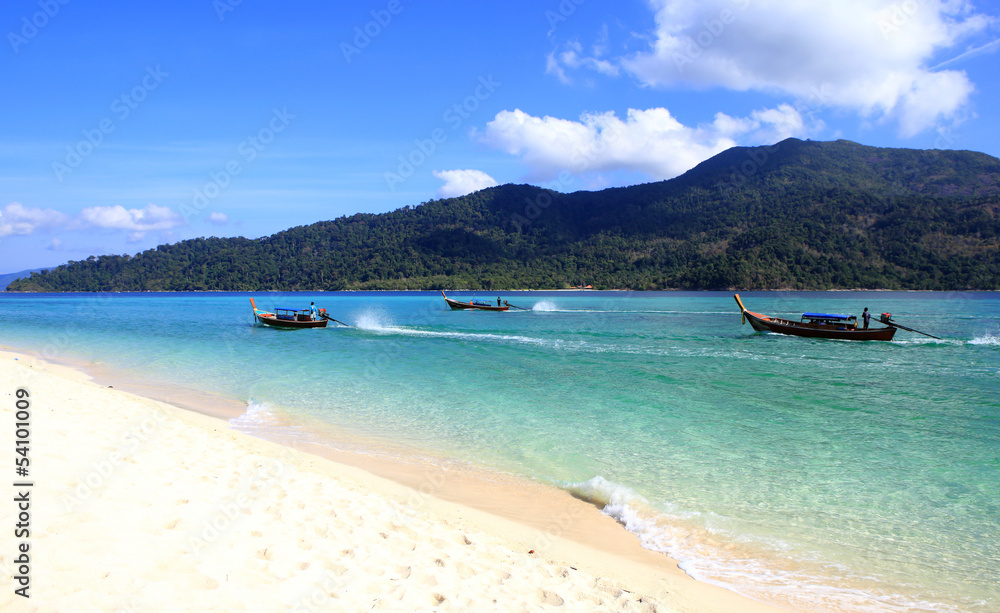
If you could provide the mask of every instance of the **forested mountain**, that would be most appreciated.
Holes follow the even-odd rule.
[[[565,288],[588,282],[596,288],[789,289],[871,288],[956,290],[1000,288],[1000,160],[978,152],[873,148],[846,141],[818,142],[789,139],[772,146],[728,149],[673,180],[594,192],[558,193],[527,185],[503,185],[458,198],[437,200],[383,214],[360,214],[293,228],[265,238],[200,238],[158,247],[134,256],[95,256],[13,282],[9,291],[79,291],[433,289]]]
[[[4,291],[8,285],[8,284],[17,279],[30,276],[31,273],[36,272],[40,272],[45,269],[39,268],[38,269],[21,271],[13,273],[0,274],[0,291]]]

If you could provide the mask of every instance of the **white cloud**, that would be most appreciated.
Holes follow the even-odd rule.
[[[546,69],[546,73],[555,75],[561,83],[568,84],[572,82],[566,73],[555,53],[551,53],[547,56]]]
[[[51,209],[28,208],[17,202],[12,202],[0,210],[0,237],[12,235],[26,235],[34,233],[36,230],[56,227],[69,222],[69,216]]]
[[[897,121],[901,135],[909,137],[942,121],[958,119],[974,88],[965,72],[928,69],[936,55],[990,26],[992,20],[963,0],[839,0],[835,3],[804,0],[651,0],[656,22],[654,41],[648,50],[617,60],[621,67],[647,86],[708,88],[719,87],[737,91],[756,91],[788,95],[813,108],[832,107],[848,109],[868,119]],[[569,82],[569,69],[588,68],[611,74],[580,55],[578,44],[563,52],[551,54],[547,71]]]
[[[435,177],[446,182],[438,191],[438,196],[447,198],[461,196],[490,187],[498,185],[497,181],[487,174],[479,170],[468,169],[464,170],[458,170],[432,171]]]
[[[618,65],[606,60],[590,57],[582,56],[578,50],[570,49],[559,53],[550,53],[547,57],[546,71],[551,74],[555,74],[560,81],[567,84],[571,82],[565,71],[565,67],[576,69],[584,67],[609,76],[616,76],[620,73]]]
[[[529,179],[535,181],[551,180],[564,171],[580,175],[622,170],[643,173],[655,181],[675,177],[713,155],[738,144],[737,137],[742,144],[770,144],[791,136],[803,136],[809,131],[802,117],[791,105],[782,105],[777,108],[754,111],[749,117],[737,118],[718,112],[711,124],[692,127],[682,125],[665,107],[642,110],[630,109],[624,121],[611,112],[584,115],[577,121],[551,117],[534,117],[518,109],[500,112],[487,125],[480,139],[492,147],[520,157],[529,168]]]
[[[1000,48],[1000,39],[996,39],[990,42],[968,50],[955,57],[945,61],[932,68],[931,70],[937,70],[947,66],[951,66],[976,57],[983,55],[996,53]]]
[[[89,207],[82,210],[79,216],[80,223],[84,226],[111,229],[120,229],[133,231],[129,236],[130,240],[141,238],[143,232],[168,230],[184,224],[184,219],[172,209],[150,203],[143,209],[126,209],[120,205]]]
[[[566,68],[575,69],[586,68],[605,75],[615,77],[620,74],[620,67],[617,62],[601,58],[608,50],[608,32],[606,25],[602,30],[598,41],[592,47],[592,57],[584,56],[584,49],[578,41],[567,42],[565,51],[549,53],[546,58],[546,73],[555,75],[563,84],[569,84],[573,80],[566,74]]]
[[[225,213],[217,212],[211,212],[207,218],[209,222],[215,225],[225,225],[228,221],[228,217]]]

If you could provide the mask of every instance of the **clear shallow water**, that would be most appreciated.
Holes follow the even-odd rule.
[[[0,344],[42,352],[46,357],[85,360],[160,380],[240,397],[250,410],[236,425],[244,429],[277,428],[302,416],[547,482],[601,503],[648,547],[669,553],[692,575],[762,599],[779,598],[800,608],[870,611],[922,610],[993,611],[1000,609],[1000,302],[1000,295],[983,293],[742,293],[750,310],[796,318],[805,311],[893,313],[899,323],[943,337],[941,342],[901,330],[892,343],[815,340],[759,334],[742,325],[731,293],[504,293],[510,303],[529,309],[504,313],[453,312],[433,293],[254,294],[259,307],[307,306],[311,300],[354,328],[283,331],[253,325],[247,294],[0,295]]]

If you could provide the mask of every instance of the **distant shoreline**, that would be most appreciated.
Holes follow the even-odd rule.
[[[996,289],[975,289],[929,290],[879,288],[831,289],[790,289],[786,288],[754,289],[731,288],[727,289],[682,289],[676,288],[649,290],[625,289],[620,288],[608,289],[577,289],[573,288],[551,289],[512,289],[488,290],[455,288],[443,290],[448,292],[489,294],[545,292],[574,293],[599,293],[603,292],[632,293],[672,293],[685,292],[696,293],[705,292],[728,293],[732,292],[747,293],[781,292],[785,293],[804,292],[820,293],[827,292],[847,293],[852,292],[889,292],[931,294],[970,293],[996,293],[1000,291]],[[42,292],[24,291],[1,291],[0,295],[5,294],[17,295],[50,294],[80,295],[97,294],[237,294],[245,295],[264,294],[322,294],[355,293],[424,293],[437,294],[442,290],[434,289],[347,289],[343,290],[151,290],[131,291],[109,290],[85,291],[46,291]]]

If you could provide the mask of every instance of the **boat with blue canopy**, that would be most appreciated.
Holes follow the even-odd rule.
[[[856,319],[856,317],[854,316],[838,314],[807,313],[806,313],[804,313],[802,318],[817,319],[840,320]]]
[[[734,294],[735,299],[741,310],[744,325],[748,320],[754,330],[804,337],[849,340],[878,340],[887,341],[892,340],[898,326],[891,324],[885,327],[865,329],[857,327],[857,317],[852,315],[821,313],[804,313],[799,321],[769,316],[747,310],[744,306],[738,294]]]
[[[326,309],[318,309],[319,317],[314,318],[310,309],[284,308],[274,308],[273,312],[264,311],[257,308],[253,298],[250,299],[256,321],[268,326],[293,329],[300,328],[325,328],[330,318],[326,316]]]
[[[455,300],[448,297],[442,289],[441,294],[450,308],[454,310],[475,310],[498,311],[507,311],[511,307],[505,303],[501,304],[498,297],[498,302],[495,306],[491,303],[480,301],[474,299],[467,302]]]

